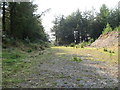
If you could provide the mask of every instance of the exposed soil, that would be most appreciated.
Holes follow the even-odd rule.
[[[119,32],[112,31],[114,32],[110,32],[105,34],[100,35],[98,39],[90,45],[93,47],[109,47],[113,46],[118,47],[118,38],[120,38]]]

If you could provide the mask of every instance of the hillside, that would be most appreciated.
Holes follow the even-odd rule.
[[[104,34],[101,34],[97,40],[90,45],[93,47],[110,47],[114,46],[117,47],[118,45],[118,40],[119,36],[118,32],[114,31]]]

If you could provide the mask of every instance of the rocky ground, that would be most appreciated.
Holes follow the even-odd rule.
[[[103,61],[91,60],[85,58],[90,56],[87,52],[85,57],[85,55],[82,55],[78,52],[73,54],[72,52],[73,50],[75,51],[79,49],[77,49],[67,50],[72,48],[63,47],[65,48],[58,47],[60,48],[51,48],[44,51],[44,54],[41,55],[39,52],[32,56],[27,60],[29,64],[30,63],[34,61],[33,65],[31,68],[29,74],[22,73],[18,73],[20,74],[15,77],[20,78],[21,78],[25,80],[25,81],[20,83],[17,85],[10,86],[13,87],[32,88],[60,88],[73,88],[71,87],[78,88],[114,88],[118,87],[118,65],[116,64],[111,64],[107,62]],[[73,61],[70,59],[74,56],[79,57],[83,60],[80,62]],[[82,50],[81,51],[82,53]],[[84,51],[83,52],[84,54]]]

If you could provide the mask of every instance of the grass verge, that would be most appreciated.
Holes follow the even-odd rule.
[[[24,59],[26,58],[27,54],[19,51],[20,50],[12,49],[3,49],[2,52],[2,81],[3,87],[7,87],[8,83],[10,85],[11,84],[18,83],[24,81],[21,79],[15,79],[15,75],[16,76],[18,72],[23,71],[21,70],[26,69],[24,68],[28,66],[24,63]]]

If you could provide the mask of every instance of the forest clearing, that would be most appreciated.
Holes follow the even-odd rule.
[[[4,65],[4,63],[10,66],[3,68],[4,73],[2,74],[7,77],[3,77],[3,86],[13,88],[17,87],[26,88],[45,88],[43,87],[50,88],[54,88],[58,87],[65,88],[71,87],[69,88],[104,88],[102,87],[111,88],[116,88],[118,85],[118,59],[118,53],[117,51],[113,53],[105,52],[103,48],[77,48],[77,49],[73,47],[52,47],[45,50],[44,50],[42,55],[40,55],[40,51],[34,51],[30,53],[28,57],[24,58],[26,59],[20,62],[18,61],[16,65],[18,65],[19,66],[12,66],[13,62],[3,62]],[[78,61],[74,58],[80,59]],[[13,67],[17,67],[16,68],[12,70]],[[18,70],[20,71],[16,73],[16,70]],[[22,71],[20,67],[24,68],[22,69]],[[8,68],[9,70],[9,71],[7,70]]]
[[[114,1],[114,3],[108,2],[103,2],[99,5],[97,0],[95,0],[96,4],[93,4],[93,6],[95,5],[96,9],[92,7],[92,4],[90,5],[91,9],[90,10],[82,9],[89,5],[87,2],[83,3],[86,0],[79,0],[73,1],[75,0],[68,0],[70,1],[65,0],[60,2],[59,3],[53,0],[37,0],[29,2],[19,2],[16,0],[12,0],[15,2],[10,2],[6,0],[0,3],[1,10],[0,11],[1,15],[0,16],[0,32],[0,51],[1,49],[0,56],[0,72],[1,70],[0,77],[0,86],[2,86],[3,90],[9,88],[23,89],[26,88],[36,88],[40,89],[43,88],[47,88],[53,90],[53,88],[63,88],[67,89],[71,88],[75,88],[79,90],[81,88],[105,88],[109,90],[109,88],[114,90],[118,90],[119,85],[119,71],[118,67],[119,62],[118,58],[119,54],[119,50],[120,42],[119,44],[120,32],[120,7],[115,6],[117,5],[120,6],[120,1],[119,3]],[[108,5],[113,5],[114,7],[112,8]],[[76,8],[76,4],[78,4],[78,8]],[[80,4],[85,4],[84,7]],[[68,5],[69,9],[65,7]],[[72,9],[75,7],[76,11]],[[63,8],[64,4],[66,6]],[[49,3],[49,5],[46,4]]]

